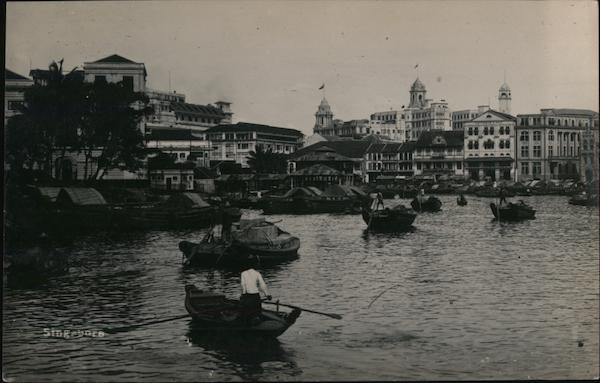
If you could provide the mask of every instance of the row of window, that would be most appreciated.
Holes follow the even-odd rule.
[[[485,135],[494,135],[495,131],[494,126],[488,127],[486,126],[482,128],[482,134]],[[477,136],[479,135],[479,127],[469,127],[467,131],[467,135],[472,136],[472,135]],[[509,135],[510,133],[510,127],[508,126],[500,126],[499,131],[499,135],[505,135],[503,134]]]
[[[573,174],[573,175],[577,173],[577,168],[576,164],[562,164],[550,163],[550,173],[554,175],[555,174]],[[542,162],[531,162],[531,175],[538,176],[542,174]],[[520,167],[521,175],[530,175],[530,162],[521,162]]]
[[[563,119],[559,118],[555,118],[549,117],[547,120],[547,124],[551,126],[568,126],[575,127],[576,125],[579,127],[587,127],[590,122],[586,120],[576,119],[578,120],[565,118]],[[539,126],[544,124],[543,118],[539,117],[519,117],[519,125],[526,126]]]
[[[427,163],[423,163],[417,162],[416,165],[417,170],[426,169],[424,170],[433,169],[454,169],[453,166],[453,162],[441,162]],[[459,170],[462,169],[462,162],[456,162],[455,165],[455,169]]]
[[[221,119],[205,118],[204,117],[200,118],[195,116],[188,115],[176,114],[176,120],[186,121],[203,122],[201,123],[218,124],[220,120]]]

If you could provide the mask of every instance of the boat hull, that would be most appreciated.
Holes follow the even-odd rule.
[[[418,198],[414,198],[411,202],[411,206],[415,211],[420,212],[437,212],[441,210],[442,203],[437,197],[430,196],[428,199],[421,202],[419,202]]]
[[[367,225],[370,230],[379,231],[403,231],[411,228],[417,214],[408,209],[400,210],[379,210],[374,212],[370,210],[364,209],[362,215],[363,220]]]
[[[495,203],[490,203],[490,207],[495,218],[501,221],[519,221],[526,220],[535,219],[535,210],[526,205],[522,206],[515,204],[510,203],[505,207],[498,208]]]
[[[244,308],[240,305],[239,301],[227,299],[222,295],[206,293],[198,289],[193,285],[186,285],[185,307],[193,321],[194,330],[199,331],[241,333],[256,336],[261,336],[274,338],[284,333],[296,320],[302,311],[296,308],[290,312],[286,312],[262,309],[261,313],[252,319],[244,315]]]

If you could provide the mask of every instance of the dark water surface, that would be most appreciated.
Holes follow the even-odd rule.
[[[204,232],[157,232],[89,235],[75,240],[69,251],[70,271],[38,286],[10,287],[4,290],[3,331],[3,375],[16,381],[116,381],[333,380],[597,378],[599,374],[599,288],[598,209],[567,205],[567,197],[522,197],[537,209],[537,220],[520,223],[493,223],[488,199],[471,197],[467,207],[457,207],[454,196],[443,196],[443,212],[417,216],[414,231],[400,234],[367,234],[360,215],[271,216],[267,218],[301,238],[300,259],[262,272],[275,300],[343,315],[342,321],[303,312],[294,326],[275,341],[251,341],[192,332],[188,319],[159,324],[103,337],[86,336],[66,339],[47,335],[49,330],[100,330],[184,314],[184,285],[189,283],[223,292],[232,297],[239,295],[239,278],[237,273],[205,269],[183,270],[177,245],[180,240],[199,240]]]

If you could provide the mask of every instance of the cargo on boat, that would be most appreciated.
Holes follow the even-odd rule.
[[[514,203],[510,202],[504,205],[501,205],[499,209],[495,203],[490,203],[490,207],[495,218],[500,221],[518,221],[531,219],[535,219],[535,210],[530,206],[526,204],[520,199],[519,203]]]
[[[360,202],[346,195],[325,193],[316,187],[309,186],[307,187],[297,187],[290,190],[282,196],[270,196],[265,198],[263,210],[264,214],[306,214],[329,213],[360,213]]]
[[[412,209],[408,209],[403,205],[399,204],[391,208],[384,208],[378,209],[376,205],[378,201],[374,200],[372,206],[363,206],[362,217],[367,226],[367,229],[377,231],[401,231],[411,228],[417,214]]]
[[[251,317],[246,316],[245,308],[241,305],[239,300],[227,299],[225,295],[202,291],[194,285],[186,285],[185,308],[193,319],[195,330],[203,330],[213,332],[227,332],[248,334],[267,337],[277,337],[285,332],[289,327],[293,325],[301,313],[301,310],[296,308],[289,312],[280,311],[279,306],[274,310],[262,309],[258,315]]]
[[[184,256],[184,264],[192,266],[225,267],[238,267],[243,265],[249,255],[256,255],[261,266],[268,266],[296,259],[300,245],[300,239],[282,230],[277,226],[262,219],[242,220],[238,223],[233,224],[229,238],[223,235],[219,236],[210,232],[198,243],[182,241],[178,245]]]

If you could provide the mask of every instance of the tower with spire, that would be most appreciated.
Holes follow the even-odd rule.
[[[318,133],[323,135],[331,135],[327,133],[332,131],[334,127],[333,120],[333,114],[327,101],[324,96],[315,114],[316,121],[314,127],[314,133]]]
[[[412,85],[410,89],[410,97],[409,108],[424,108],[426,104],[426,89],[423,83],[417,78]]]
[[[511,114],[511,92],[510,88],[505,80],[499,89],[498,98],[498,111],[502,113]]]

